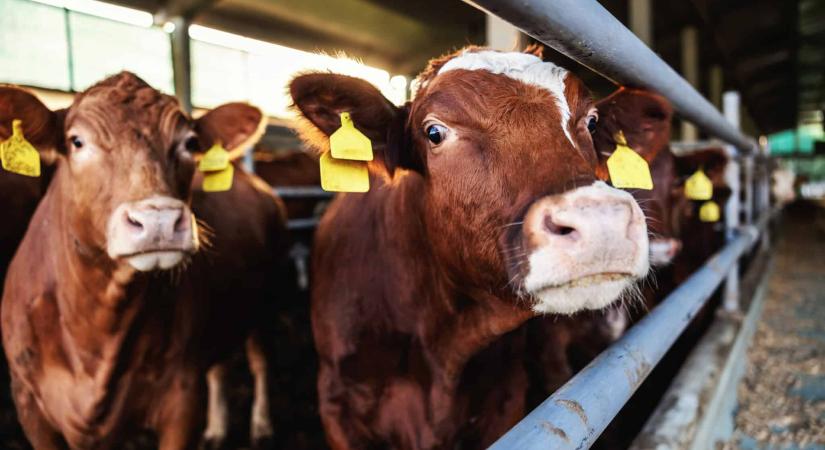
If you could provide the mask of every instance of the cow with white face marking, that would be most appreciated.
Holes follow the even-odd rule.
[[[581,81],[563,69],[530,54],[498,52],[472,48],[432,61],[420,78],[416,99],[400,108],[387,101],[375,87],[359,79],[327,73],[304,74],[294,79],[289,89],[303,119],[302,136],[320,151],[327,151],[329,135],[341,126],[340,113],[349,112],[357,128],[372,140],[376,159],[369,164],[371,189],[367,194],[343,194],[333,202],[318,228],[313,259],[312,319],[320,361],[319,382],[320,411],[329,443],[335,449],[378,448],[479,448],[487,445],[524,415],[525,382],[523,333],[515,330],[529,318],[542,313],[569,313],[608,306],[648,271],[648,242],[644,216],[632,196],[596,180],[597,157],[591,135],[598,117],[589,94]]]

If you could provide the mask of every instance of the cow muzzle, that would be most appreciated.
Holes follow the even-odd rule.
[[[147,271],[169,269],[180,263],[186,255],[193,253],[198,250],[198,230],[188,206],[180,200],[167,197],[153,197],[145,200],[121,204],[117,207],[110,218],[107,231],[107,252],[112,259],[123,259],[136,270]]]
[[[639,206],[630,194],[608,186],[601,181],[592,185],[575,189],[559,195],[545,197],[537,201],[528,209],[523,226],[523,241],[527,254],[528,268],[522,286],[533,302],[532,307],[535,312],[571,314],[584,309],[600,309],[619,298],[637,279],[645,276],[649,268],[648,238],[644,215]]]

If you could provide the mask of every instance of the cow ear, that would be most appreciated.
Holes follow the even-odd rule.
[[[675,163],[677,174],[682,177],[686,177],[691,175],[701,168],[714,183],[715,186],[724,183],[724,173],[729,160],[727,153],[721,148],[707,148],[705,149],[697,150],[679,155],[675,158]]]
[[[14,120],[21,120],[23,135],[41,154],[41,160],[48,165],[56,160],[57,152],[63,148],[64,135],[63,130],[63,119],[66,111],[53,112],[32,94],[22,89],[11,86],[0,86],[0,141],[8,139],[12,133],[12,124]]]
[[[615,136],[620,131],[624,134],[629,146],[649,162],[653,161],[660,152],[668,148],[671,132],[672,107],[666,99],[654,93],[638,89],[622,88],[597,103],[599,118],[593,138],[596,151],[600,158],[608,157],[615,149],[616,145]]]
[[[205,146],[204,151],[216,142],[220,141],[227,151],[243,151],[258,142],[265,132],[267,121],[263,113],[256,107],[243,103],[229,103],[220,106],[208,112],[196,120],[196,129],[202,142]]]
[[[296,109],[300,116],[298,131],[302,139],[319,153],[329,151],[329,136],[341,127],[340,113],[349,112],[356,128],[371,140],[376,160],[381,161],[391,175],[398,166],[423,172],[423,161],[419,158],[414,158],[406,126],[408,107],[398,108],[385,98],[376,87],[364,80],[344,75],[325,73],[308,73],[294,78],[290,84],[289,89]]]

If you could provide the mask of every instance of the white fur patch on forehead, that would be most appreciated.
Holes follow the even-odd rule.
[[[475,52],[466,52],[446,62],[439,70],[438,74],[457,69],[472,70],[485,70],[492,73],[503,75],[516,80],[548,90],[555,98],[560,113],[562,129],[569,141],[575,146],[567,126],[571,115],[570,108],[565,93],[565,80],[569,71],[549,62],[544,62],[536,56],[531,54],[515,52],[502,52],[487,50]]]

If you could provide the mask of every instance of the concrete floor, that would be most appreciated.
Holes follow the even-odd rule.
[[[825,450],[825,209],[813,203],[793,205],[785,212],[776,253],[775,268],[770,278],[763,312],[748,354],[748,363],[745,375],[738,387],[738,406],[733,437],[722,449],[771,450]]]

